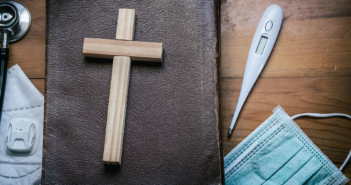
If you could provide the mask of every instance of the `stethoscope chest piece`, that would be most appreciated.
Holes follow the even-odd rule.
[[[9,35],[9,42],[14,42],[19,40],[26,35],[30,27],[31,21],[31,17],[29,12],[27,8],[21,4],[17,2],[13,1],[2,1],[4,2],[0,2],[0,29],[2,30],[6,29],[8,31]],[[3,31],[1,31],[0,34],[0,39],[2,42],[3,38]]]

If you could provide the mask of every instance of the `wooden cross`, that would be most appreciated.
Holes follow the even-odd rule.
[[[86,57],[109,58],[113,59],[113,64],[108,111],[104,150],[103,159],[104,163],[121,165],[122,148],[125,122],[128,89],[130,70],[131,60],[145,61],[158,62],[162,62],[162,43],[141,42],[133,41],[135,20],[135,9],[119,9],[118,19],[117,23],[116,40],[89,38],[84,38],[83,53]]]

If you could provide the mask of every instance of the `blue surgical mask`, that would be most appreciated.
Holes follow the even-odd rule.
[[[311,140],[307,136],[282,108],[279,106],[274,110],[274,114],[270,117],[228,154],[224,157],[225,181],[225,185],[238,184],[242,185],[247,184],[253,185],[260,184],[268,185],[279,184],[291,184],[295,185],[302,184],[328,184],[346,184],[349,180]]]

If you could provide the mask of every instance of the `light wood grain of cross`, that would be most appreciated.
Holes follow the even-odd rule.
[[[116,40],[85,38],[83,48],[83,54],[87,57],[109,58],[113,58],[113,65],[111,81],[107,120],[105,140],[103,159],[104,162],[110,164],[115,164],[120,165],[121,161],[126,111],[131,59],[136,60],[158,62],[162,62],[162,43],[141,42],[133,41],[135,20],[135,10],[131,9],[119,9],[116,36]]]
[[[122,149],[124,132],[125,120],[127,101],[129,78],[131,61],[130,57],[126,56],[114,56],[110,90],[110,95],[108,109],[108,113],[106,129],[105,141],[103,159],[104,163],[121,164]],[[120,9],[119,12],[117,26],[116,39],[127,40],[132,40],[134,34],[135,14],[135,10],[127,9]],[[100,49],[101,47],[95,47]]]

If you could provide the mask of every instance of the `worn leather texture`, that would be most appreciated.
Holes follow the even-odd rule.
[[[45,146],[42,183],[47,184],[219,184],[221,171],[218,123],[217,69],[215,1],[211,0],[169,0],[151,1],[73,0],[47,0],[47,72]],[[117,18],[119,8],[136,9],[135,41],[163,42],[163,63],[139,62],[132,62],[128,95],[122,159],[122,166],[107,165],[102,162],[112,67],[112,60],[105,59],[85,58],[82,53],[84,37],[93,38],[115,39]]]

